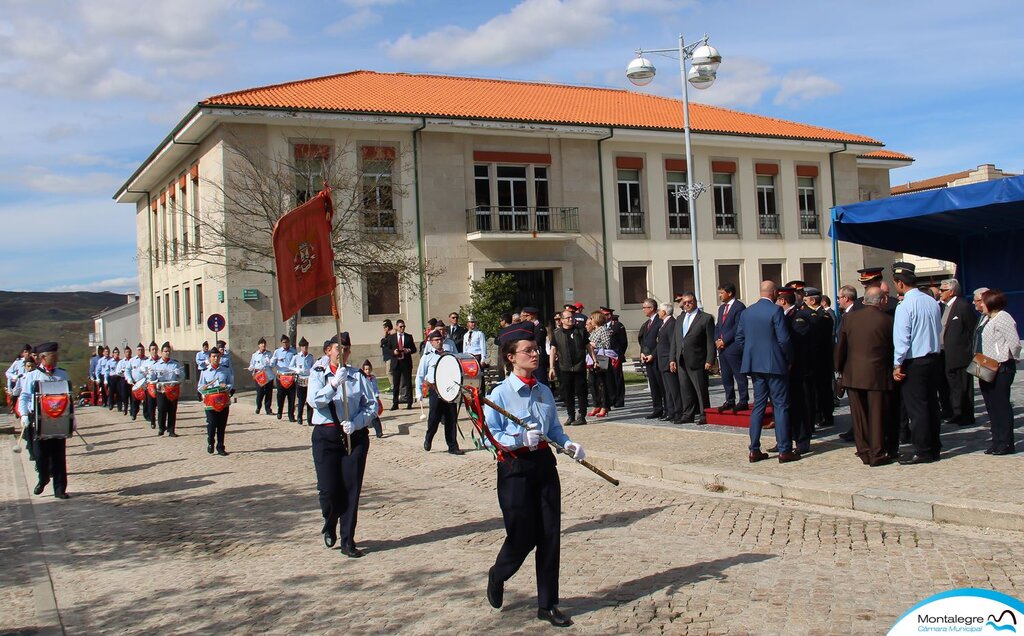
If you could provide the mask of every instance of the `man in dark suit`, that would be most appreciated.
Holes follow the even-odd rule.
[[[809,395],[806,386],[813,382],[811,358],[815,354],[811,337],[811,312],[807,307],[797,308],[796,303],[796,290],[787,286],[778,290],[776,303],[783,311],[793,351],[793,356],[790,361],[788,377],[789,419],[789,430],[797,451],[801,453],[809,452],[814,426],[815,404],[812,391]],[[778,452],[778,447],[768,449],[771,452]]]
[[[751,375],[754,385],[754,406],[750,418],[750,443],[748,460],[753,463],[769,458],[768,454],[760,451],[760,439],[764,414],[770,396],[773,407],[776,440],[779,451],[779,463],[786,463],[800,459],[800,455],[792,450],[792,441],[789,430],[788,369],[793,356],[791,343],[782,310],[774,303],[778,289],[773,281],[763,281],[760,287],[760,299],[743,312],[737,329],[735,343],[742,347],[743,352],[740,372]]]
[[[973,377],[966,373],[966,368],[973,358],[975,331],[977,324],[977,317],[970,302],[963,298],[959,281],[955,279],[942,280],[939,289],[943,309],[942,320],[942,342],[945,375],[949,388],[949,397],[952,413],[947,422],[963,426],[973,426],[975,422]]]
[[[714,320],[711,315],[698,309],[695,296],[690,293],[684,293],[680,298],[681,313],[676,323],[676,328],[673,333],[670,354],[670,369],[678,373],[682,407],[681,417],[675,423],[694,423],[700,425],[707,423],[704,416],[705,409],[709,408],[709,396],[708,373],[715,361]]]
[[[466,328],[459,324],[459,314],[456,312],[452,312],[449,316],[449,324],[446,328],[446,336],[454,342],[456,349],[459,353],[463,353],[463,337],[466,332]]]
[[[661,375],[664,392],[664,414],[660,419],[664,421],[682,420],[682,406],[679,381],[674,367],[670,365],[673,359],[671,354],[672,340],[677,324],[673,314],[673,306],[669,303],[660,303],[657,316],[661,319],[661,326],[657,334],[656,353],[656,372]]]
[[[400,402],[405,402],[407,410],[412,408],[413,395],[412,374],[412,355],[418,350],[411,335],[405,332],[406,326],[403,319],[398,319],[395,324],[397,330],[386,338],[386,349],[391,352],[390,369],[393,402],[391,410],[397,410]]]
[[[743,356],[742,346],[737,344],[735,340],[736,332],[742,313],[747,307],[735,297],[736,293],[735,284],[725,283],[718,288],[720,304],[714,337],[718,354],[721,376],[726,396],[726,402],[719,408],[719,412],[730,410],[737,412],[749,408],[748,378],[740,372]],[[734,384],[738,391],[738,403]]]
[[[652,298],[646,298],[642,305],[642,311],[647,319],[641,326],[638,333],[638,338],[641,354],[641,360],[644,365],[652,400],[652,411],[646,419],[659,419],[665,415],[664,392],[662,378],[657,366],[656,351],[658,334],[662,325],[662,321],[658,314],[656,301]]]
[[[882,292],[877,286],[866,290],[863,301],[864,310],[849,313],[844,317],[835,351],[835,367],[840,374],[840,383],[848,392],[857,454],[865,465],[875,466],[890,464],[898,450],[898,433],[893,397],[895,386],[892,374],[893,350],[893,318],[880,308]]]

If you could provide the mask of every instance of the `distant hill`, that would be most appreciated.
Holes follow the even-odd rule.
[[[5,370],[18,354],[25,343],[35,345],[43,341],[57,340],[61,347],[60,366],[67,370],[75,384],[83,383],[87,374],[89,356],[88,338],[93,329],[93,316],[105,310],[125,304],[127,297],[123,294],[104,292],[18,292],[0,291],[0,362]]]

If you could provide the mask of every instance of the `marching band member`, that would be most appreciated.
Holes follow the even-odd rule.
[[[39,480],[33,491],[34,495],[40,495],[52,478],[54,494],[57,499],[68,499],[67,489],[66,438],[34,439],[34,453]],[[22,426],[30,426],[35,407],[34,397],[40,382],[66,381],[70,390],[70,381],[66,372],[56,366],[58,359],[58,342],[47,342],[39,345],[34,349],[39,361],[39,367],[25,376],[22,382],[22,391],[19,397],[19,408],[22,415]],[[73,402],[68,406],[74,419]]]
[[[227,369],[231,369],[233,371],[230,352],[228,349],[226,341],[221,339],[216,342],[216,347],[222,352],[221,362],[221,366]]]
[[[290,371],[296,374],[297,416],[299,425],[305,425],[304,410],[311,425],[312,419],[312,408],[307,407],[308,385],[310,372],[314,365],[314,356],[308,352],[308,342],[304,336],[299,342],[299,352],[294,355],[289,364]]]
[[[102,355],[97,362],[95,379],[97,383],[100,400],[100,405],[107,406],[110,399],[110,395],[108,381],[108,370],[110,358],[110,351],[109,347],[104,346],[101,351]]]
[[[115,348],[114,366],[111,375],[114,398],[113,403],[116,410],[120,413],[126,415],[128,411],[128,388],[125,373],[129,365],[130,349],[126,347],[124,353],[124,357],[120,358],[120,352]]]
[[[233,374],[231,370],[220,365],[221,359],[221,353],[219,349],[215,348],[210,350],[206,368],[200,373],[198,381],[198,388],[200,392],[213,389],[223,389],[218,399],[204,400],[207,427],[208,453],[213,454],[216,440],[216,453],[221,456],[227,456],[224,442],[226,427],[230,405],[230,395],[234,393],[233,380]]]
[[[177,437],[175,430],[177,406],[180,395],[180,383],[184,376],[184,371],[179,362],[171,358],[172,347],[169,342],[164,342],[161,347],[161,358],[151,366],[149,372],[151,381],[156,381],[158,392],[156,401],[157,411],[158,436],[163,436],[166,430],[168,437]],[[179,383],[167,386],[160,383]]]
[[[429,452],[440,421],[444,419],[444,434],[449,453],[457,455],[465,454],[459,447],[456,435],[456,422],[458,405],[444,401],[437,392],[435,385],[435,375],[436,365],[441,356],[446,353],[443,347],[444,333],[440,330],[433,330],[428,335],[427,344],[421,357],[415,380],[415,400],[419,401],[424,398],[424,388],[426,388],[429,401],[428,423],[423,448]]]
[[[96,406],[99,402],[100,389],[96,382],[96,371],[98,363],[102,356],[102,346],[97,346],[95,354],[90,359],[88,377],[92,396],[91,405]]]
[[[369,383],[373,397],[377,402],[377,409],[374,413],[371,421],[368,425],[373,427],[377,438],[382,438],[382,425],[379,417],[379,413],[382,409],[382,405],[380,399],[380,391],[376,376],[373,373],[373,368],[369,359],[365,359],[361,367],[361,372],[367,379]]]
[[[249,365],[247,369],[253,374],[253,378],[257,381],[256,398],[256,414],[260,413],[261,405],[267,415],[272,415],[272,396],[274,385],[274,371],[271,353],[266,350],[266,339],[262,337],[258,340],[258,350],[252,354]],[[261,386],[257,377],[265,379]]]
[[[144,417],[150,424],[152,429],[156,429],[157,425],[156,421],[157,419],[156,398],[147,391],[144,398],[143,409]],[[154,340],[149,345],[149,357],[144,360],[140,366],[140,370],[148,380],[151,376],[152,367],[159,361],[159,349]]]
[[[352,345],[346,331],[326,342],[328,365],[313,367],[308,388],[307,404],[313,409],[312,453],[317,477],[317,485],[324,524],[321,531],[325,545],[330,549],[338,540],[338,525],[340,520],[341,552],[352,559],[364,555],[356,546],[354,537],[359,499],[369,444],[367,426],[377,407],[367,379],[355,369],[347,365]]]
[[[11,393],[16,387],[18,382],[25,372],[25,361],[32,356],[33,350],[32,345],[25,344],[18,358],[14,360],[5,373],[7,384],[8,393]]]
[[[272,361],[277,379],[277,419],[282,420],[283,408],[286,397],[288,404],[288,418],[290,422],[295,422],[295,403],[296,389],[293,376],[290,367],[290,363],[296,352],[290,345],[290,338],[286,335],[282,335],[280,340],[281,346],[272,353]]]
[[[36,361],[34,357],[34,353],[30,351],[28,356],[24,358],[24,371],[18,378],[11,392],[11,397],[15,404],[15,408],[16,412],[19,416],[23,414],[20,407],[19,400],[21,394],[25,389],[26,383],[26,377],[37,368]],[[28,452],[29,460],[35,462],[34,430],[32,426],[24,427],[22,437],[25,441]]]
[[[581,446],[568,438],[561,426],[551,390],[534,377],[542,354],[530,328],[503,335],[500,356],[511,372],[489,395],[492,401],[536,428],[525,429],[486,405],[484,412],[485,421],[495,441],[501,446],[497,468],[497,493],[506,531],[506,538],[488,575],[487,598],[492,607],[500,609],[503,599],[504,583],[516,573],[530,552],[535,548],[538,592],[538,618],[558,627],[567,627],[573,622],[558,609],[558,578],[560,555],[560,484],[555,458],[543,436],[562,446],[578,461],[586,456]]]
[[[208,341],[204,341],[201,346],[201,350],[196,353],[195,360],[198,374],[200,374],[210,367],[210,346]]]
[[[136,356],[131,358],[125,371],[125,377],[128,384],[128,388],[130,405],[130,413],[132,421],[136,421],[140,408],[144,404],[145,398],[142,400],[137,399],[135,393],[136,385],[140,382],[144,382],[146,376],[142,366],[146,362],[145,352],[145,348],[143,344],[139,343],[136,350]],[[145,386],[143,385],[143,395],[145,395]],[[148,419],[144,410],[144,419]]]

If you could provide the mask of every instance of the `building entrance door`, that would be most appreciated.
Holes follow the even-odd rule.
[[[554,314],[554,275],[551,269],[543,270],[488,270],[485,275],[509,274],[515,278],[517,286],[517,294],[514,300],[515,312],[525,306],[536,306],[540,312],[539,318],[545,326]]]

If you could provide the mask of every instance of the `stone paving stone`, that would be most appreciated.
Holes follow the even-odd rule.
[[[484,597],[485,575],[504,537],[494,489],[494,465],[486,452],[471,452],[463,457],[421,451],[421,425],[413,421],[412,435],[372,439],[357,538],[367,557],[354,561],[322,546],[308,429],[254,414],[244,396],[233,408],[227,439],[229,457],[208,456],[199,404],[182,402],[178,439],[158,437],[147,426],[100,409],[82,409],[79,427],[97,446],[90,454],[75,440],[69,447],[71,501],[31,498],[52,572],[61,618],[69,634],[126,633],[496,633],[531,634],[547,631],[535,618],[535,577],[531,558],[506,586],[505,608],[492,611]],[[1019,597],[1024,581],[1022,535],[884,518],[708,492],[654,479],[624,475],[618,489],[562,458],[559,469],[563,487],[561,605],[577,622],[567,633],[738,634],[863,634],[883,632],[918,599],[957,586],[992,587]],[[0,629],[13,631],[32,625],[32,616],[17,605],[29,582],[12,550],[0,551],[5,599],[13,603],[0,620]],[[646,435],[678,435],[680,431],[620,424],[590,426],[592,449],[613,450],[612,431],[646,446]],[[4,515],[15,499],[11,461],[26,461],[10,453],[3,464]],[[384,418],[387,432],[416,417]]]

